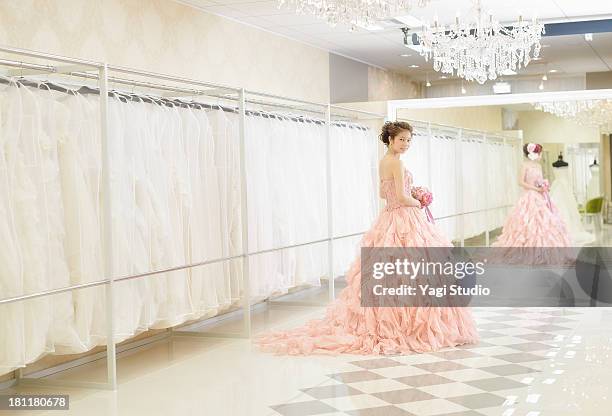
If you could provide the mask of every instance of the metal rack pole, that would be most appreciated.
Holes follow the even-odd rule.
[[[427,159],[430,163],[427,163],[427,168],[428,186],[430,190],[433,188],[432,173],[432,143],[433,139],[432,134],[431,123],[428,123],[427,129],[428,139],[426,142],[427,144]]]
[[[112,211],[112,175],[110,165],[110,147],[108,141],[108,70],[106,64],[99,69],[100,97],[101,142],[102,152],[102,182],[103,190],[102,195],[104,235],[104,251],[106,254],[104,261],[104,271],[106,276],[109,276],[109,283],[105,286],[106,302],[107,354],[107,383],[112,390],[116,390],[117,386],[116,363],[116,351],[114,339],[114,316],[113,297],[114,293],[113,250]]]
[[[335,298],[335,287],[334,264],[334,252],[333,245],[334,241],[333,228],[333,197],[332,174],[332,151],[331,128],[331,107],[329,104],[326,109],[326,182],[327,203],[328,231],[328,261],[329,299],[331,303]]]
[[[68,57],[46,53],[17,48],[0,45],[0,52],[4,52],[9,53],[35,58],[51,60],[53,61],[81,65],[85,65],[89,67],[93,70],[96,70],[104,65],[98,62]]]
[[[249,246],[248,221],[248,215],[247,184],[246,177],[247,173],[246,168],[246,93],[244,88],[239,90],[239,126],[240,148],[240,159],[241,215],[242,219],[241,223],[242,227],[241,234],[243,258],[242,270],[243,292],[243,335],[250,339],[252,330],[251,325],[250,268]]]
[[[488,142],[486,133],[483,133],[483,145],[485,146],[484,159],[484,167],[485,175],[484,173],[485,187],[484,194],[486,212],[485,213],[485,245],[487,248],[490,244],[490,214],[489,210],[490,204],[490,196],[489,169],[489,165],[490,151],[489,153],[490,146]]]
[[[457,182],[457,212],[461,213],[458,219],[459,239],[461,248],[465,246],[465,232],[464,228],[465,222],[464,206],[463,201],[463,192],[464,184],[462,171],[463,157],[463,132],[460,127],[457,134],[455,160],[456,166],[455,166]]]

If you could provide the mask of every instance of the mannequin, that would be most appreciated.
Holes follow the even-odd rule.
[[[568,165],[568,163],[563,160],[563,157],[562,152],[560,152],[558,158],[558,160],[553,163],[552,166],[556,168],[565,167],[569,166]]]
[[[593,164],[590,165],[589,168],[591,176],[589,181],[587,185],[587,200],[593,199],[601,196],[600,186],[599,169],[599,165],[595,157]]]
[[[562,152],[560,153],[557,160],[553,164],[554,181],[551,186],[550,193],[550,198],[557,207],[560,215],[563,219],[567,227],[572,244],[576,246],[580,246],[591,243],[595,240],[595,236],[584,229],[582,224],[577,202],[574,196],[570,180],[568,163],[563,160]]]

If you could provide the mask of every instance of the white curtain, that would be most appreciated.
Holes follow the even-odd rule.
[[[415,186],[427,186],[435,197],[430,208],[434,217],[439,218],[436,222],[446,236],[454,240],[473,237],[502,225],[508,208],[489,209],[487,214],[484,209],[512,205],[518,194],[517,173],[517,144],[513,141],[504,144],[502,139],[490,135],[484,140],[485,132],[469,131],[423,123],[415,122],[411,149],[402,156],[405,165],[413,175]],[[463,222],[457,214],[476,211],[476,213],[464,215]],[[457,166],[458,161],[460,164],[458,177]],[[482,218],[488,218],[489,224]]]
[[[116,278],[241,254],[241,206],[238,114],[231,112],[164,103],[154,98],[129,99],[117,93],[110,98],[108,144],[110,153],[111,195],[103,194],[99,97],[39,89],[13,83],[0,85],[0,235],[3,246],[0,252],[0,299],[104,279],[105,258],[103,200],[109,198],[112,205],[112,267]],[[324,125],[314,120],[252,113],[246,119],[247,190],[250,252],[327,238],[325,154],[327,145]],[[242,260],[231,260],[117,283],[114,299],[115,339],[117,343],[149,329],[170,327],[189,320],[213,316],[236,304],[242,294]],[[105,289],[101,286],[0,306],[0,375],[31,362],[48,353],[81,353],[106,342]],[[375,139],[370,130],[347,124],[333,127],[334,158],[338,158],[334,182],[338,204],[334,215],[340,219],[338,232],[362,232],[374,216]],[[326,243],[259,255],[251,259],[251,288],[255,301],[300,285],[317,285],[328,271]],[[339,250],[338,268],[345,268],[355,245]]]

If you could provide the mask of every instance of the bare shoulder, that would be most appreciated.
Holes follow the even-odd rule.
[[[394,177],[397,173],[402,171],[403,167],[401,160],[391,157],[383,157],[379,163],[379,171],[381,178],[390,178]]]
[[[392,157],[384,157],[381,161],[381,167],[384,167],[391,170],[395,170],[402,167],[402,161],[396,158]]]
[[[382,169],[390,171],[402,170],[403,166],[403,165],[402,161],[397,158],[391,157],[383,157],[380,161],[379,165]]]

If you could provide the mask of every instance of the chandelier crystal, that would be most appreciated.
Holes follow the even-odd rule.
[[[601,101],[598,100],[579,100],[575,101],[562,101],[546,102],[534,103],[534,109],[546,112],[562,118],[570,118],[575,117],[582,112],[591,109]]]
[[[598,100],[587,100],[565,101],[541,102],[533,104],[534,109],[550,113],[561,118],[568,119],[584,126],[599,127],[601,132],[612,132],[612,100],[606,99]]]
[[[487,79],[494,80],[505,72],[510,70],[514,71],[528,65],[531,59],[539,57],[541,36],[544,32],[544,25],[540,23],[534,18],[532,22],[525,21],[521,18],[510,27],[503,26],[490,15],[486,16],[482,13],[480,1],[476,1],[475,6],[477,14],[476,22],[460,22],[457,16],[455,23],[448,26],[438,25],[437,18],[432,27],[428,24],[423,28],[423,32],[418,37],[421,48],[420,53],[427,61],[433,58],[433,67],[435,71],[450,74],[455,72],[459,76],[469,81],[474,80],[481,84],[485,83]]]
[[[279,0],[279,8],[286,7],[294,10],[299,14],[310,14],[324,20],[329,24],[333,26],[342,23],[352,27],[356,26],[367,27],[376,24],[377,21],[403,13],[415,7],[423,7],[431,0]]]

